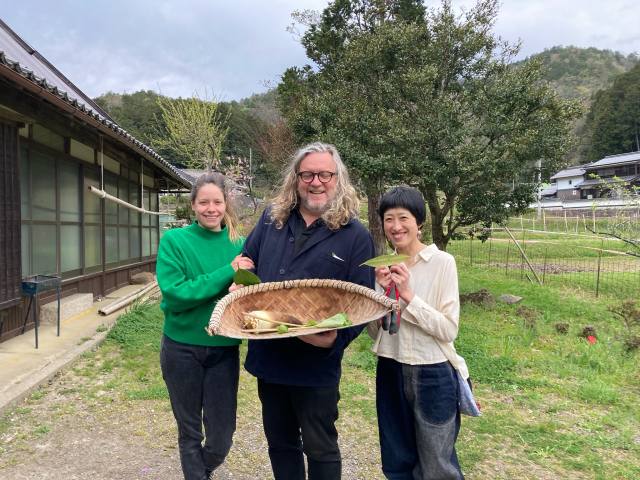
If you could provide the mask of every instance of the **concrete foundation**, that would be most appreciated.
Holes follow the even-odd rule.
[[[84,312],[92,307],[93,303],[93,295],[90,293],[84,293],[80,294],[74,294],[61,299],[61,321]],[[57,300],[52,301],[52,302],[42,305],[40,309],[40,323],[50,323],[55,324],[57,321]]]

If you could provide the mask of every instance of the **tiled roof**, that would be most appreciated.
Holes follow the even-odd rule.
[[[640,151],[622,154],[614,155],[607,156],[602,159],[595,162],[589,165],[589,169],[607,166],[640,162]]]
[[[549,178],[553,180],[560,178],[564,178],[584,175],[585,171],[584,166],[580,166],[576,167],[571,167],[567,169],[561,170]]]
[[[543,189],[540,193],[541,196],[544,196],[553,195],[557,193],[557,184],[552,184],[552,185]]]
[[[185,185],[190,185],[190,179],[182,174],[179,170],[149,147],[135,138],[119,126],[94,102],[71,82],[42,56],[25,42],[0,19],[0,66],[10,69],[24,79],[40,88],[39,95],[46,99],[48,95],[52,95],[63,102],[112,131],[120,141],[136,148],[146,154],[147,158]],[[4,69],[0,67],[0,74],[5,76]]]
[[[627,176],[618,177],[602,178],[594,178],[588,179],[584,181],[579,185],[581,189],[595,186],[599,185],[603,185],[616,183],[631,182],[638,180],[640,180],[640,175],[631,175]]]

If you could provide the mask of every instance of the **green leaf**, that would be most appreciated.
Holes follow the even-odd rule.
[[[391,254],[387,255],[381,255],[370,259],[364,262],[360,266],[366,265],[373,267],[379,267],[395,265],[403,262],[411,258],[407,255],[399,254]]]
[[[345,313],[338,313],[333,316],[314,324],[312,328],[338,328],[347,326],[352,325]]]
[[[261,283],[261,279],[256,275],[250,271],[245,269],[238,269],[235,274],[233,278],[233,282],[238,285],[242,285],[247,286],[253,285]]]

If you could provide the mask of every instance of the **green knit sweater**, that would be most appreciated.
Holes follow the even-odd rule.
[[[232,242],[229,238],[226,226],[219,232],[210,231],[195,223],[187,227],[167,231],[161,240],[157,257],[156,274],[163,298],[161,304],[165,316],[164,334],[175,341],[188,344],[204,346],[220,346],[237,345],[241,341],[221,336],[209,336],[205,330],[216,302],[227,293],[235,272],[231,264],[232,259],[241,252],[243,241]]]

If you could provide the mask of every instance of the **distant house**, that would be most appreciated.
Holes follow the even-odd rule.
[[[616,196],[611,187],[616,183],[626,183],[640,186],[640,152],[629,153],[607,156],[602,159],[585,166],[585,180],[579,185],[580,191],[580,198],[585,199],[608,198],[615,198]]]
[[[188,189],[191,181],[151,149],[120,128],[105,112],[41,55],[25,42],[4,23],[0,23],[0,342],[22,332],[26,302],[21,296],[21,278],[37,274],[56,274],[62,277],[63,296],[77,292],[103,296],[128,283],[132,274],[143,271],[154,271],[159,235],[158,216],[138,211],[94,195],[88,188],[93,186],[129,204],[148,211],[158,211],[158,194],[164,191]],[[42,295],[44,301],[52,295],[48,292]]]
[[[565,169],[558,172],[549,179],[553,182],[549,188],[545,196],[545,191],[542,192],[542,196],[548,198],[556,198],[562,200],[571,200],[580,198],[580,193],[579,186],[584,180],[585,166],[578,166]]]

